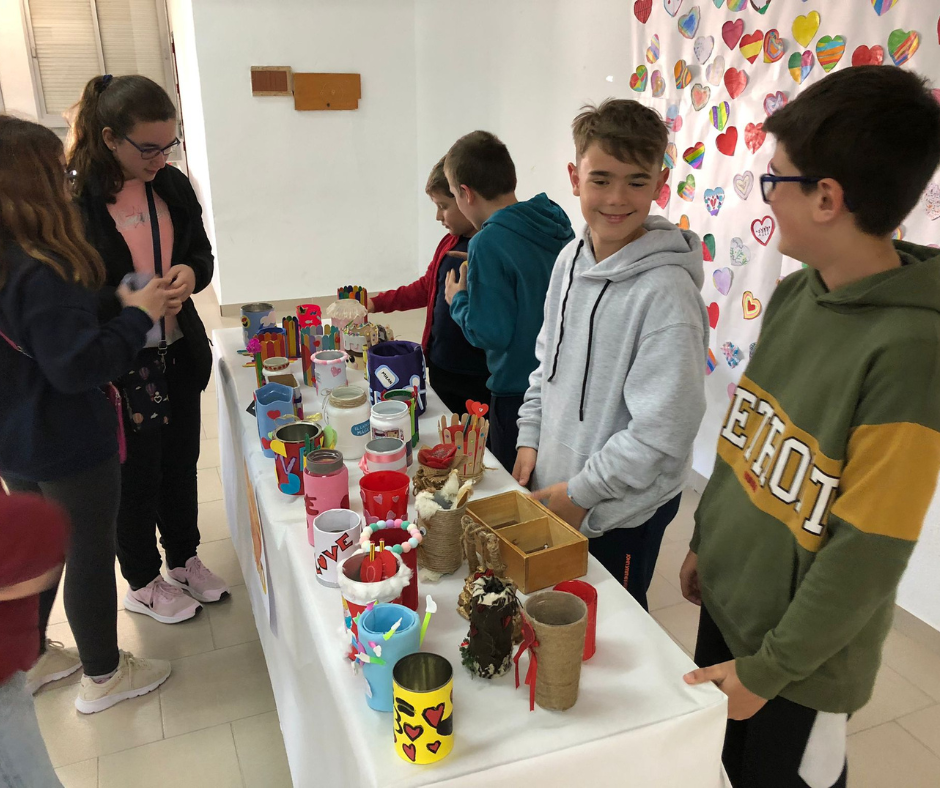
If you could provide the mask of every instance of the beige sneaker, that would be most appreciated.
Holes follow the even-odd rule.
[[[114,675],[104,683],[98,684],[85,674],[82,678],[79,693],[75,701],[75,705],[78,711],[84,714],[100,712],[124,700],[140,696],[157,689],[171,674],[171,665],[169,661],[138,658],[127,652],[121,650],[119,665]]]
[[[27,689],[32,695],[45,684],[62,679],[74,673],[82,666],[77,650],[65,647],[61,642],[47,640],[45,652],[27,673]]]

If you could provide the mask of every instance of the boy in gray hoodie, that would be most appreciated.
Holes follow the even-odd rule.
[[[553,270],[536,350],[539,365],[532,374],[519,416],[518,455],[513,475],[521,485],[532,484],[534,496],[590,538],[590,551],[644,608],[665,528],[675,516],[691,464],[692,445],[705,411],[704,382],[709,326],[707,312],[699,292],[704,277],[701,239],[648,212],[669,175],[662,165],[668,139],[665,124],[656,112],[632,100],[607,99],[599,107],[587,106],[572,124],[577,163],[567,165],[575,196],[579,196],[586,227],[561,251]]]

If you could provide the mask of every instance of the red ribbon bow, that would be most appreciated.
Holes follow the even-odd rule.
[[[519,688],[519,660],[528,649],[529,653],[529,664],[524,683],[530,686],[530,711],[534,711],[537,670],[537,656],[534,649],[539,645],[534,630],[523,616],[522,627],[523,639],[513,660],[515,664],[515,687]]]

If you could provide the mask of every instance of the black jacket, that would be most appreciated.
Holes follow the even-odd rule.
[[[174,230],[172,264],[187,264],[194,270],[196,283],[194,292],[199,293],[211,283],[214,267],[214,257],[202,220],[202,209],[188,178],[178,168],[168,165],[159,171],[153,182],[154,191],[167,203]],[[78,201],[82,214],[88,239],[102,256],[106,269],[106,284],[99,296],[99,318],[104,322],[119,313],[121,306],[114,292],[125,275],[134,271],[131,254],[110,213],[101,186],[89,179]],[[211,375],[212,357],[205,328],[191,299],[187,299],[177,319],[192,358],[194,378],[204,390]]]

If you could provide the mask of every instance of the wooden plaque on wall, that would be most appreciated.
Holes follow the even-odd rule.
[[[252,96],[292,96],[292,71],[291,67],[252,66],[251,71]]]
[[[317,73],[294,73],[294,91],[295,109],[300,111],[317,110],[358,110],[358,102],[361,97],[361,80],[359,74]]]

